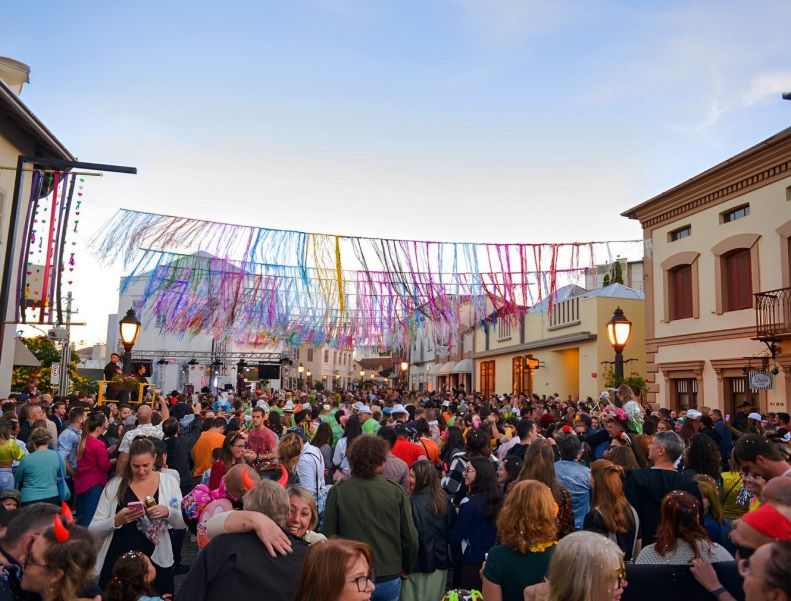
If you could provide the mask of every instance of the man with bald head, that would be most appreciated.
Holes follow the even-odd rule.
[[[773,478],[767,482],[761,493],[761,504],[771,503],[779,508],[783,507],[791,511],[791,477],[780,477],[778,478]]]
[[[142,436],[151,436],[160,439],[164,439],[164,433],[162,427],[162,423],[170,417],[168,406],[165,397],[160,395],[159,399],[159,412],[162,418],[159,424],[151,425],[153,413],[151,406],[143,404],[139,406],[136,413],[137,425],[135,429],[126,432],[120,443],[118,448],[119,454],[116,465],[116,474],[122,474],[129,459],[128,452],[133,439]]]

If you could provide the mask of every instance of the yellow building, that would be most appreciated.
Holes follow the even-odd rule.
[[[474,339],[474,389],[485,394],[498,393],[550,395],[557,393],[564,397],[596,398],[604,385],[605,376],[612,368],[614,352],[606,333],[606,324],[617,307],[621,307],[633,325],[630,339],[624,351],[624,375],[645,377],[644,312],[643,294],[619,284],[589,291],[573,285],[558,289],[551,311],[546,300],[525,311],[520,318],[502,319],[476,327]],[[527,367],[525,358],[529,356],[538,361],[537,369]]]
[[[791,228],[791,127],[749,149],[671,189],[625,212],[624,216],[639,220],[652,250],[645,260],[646,336],[648,363],[649,400],[665,407],[711,406],[732,414],[740,402],[749,399],[765,411],[787,411],[791,385],[791,343],[780,347],[783,338],[791,337],[791,270],[789,263]],[[751,376],[750,371],[760,371],[760,381]],[[771,381],[771,389],[756,390]]]

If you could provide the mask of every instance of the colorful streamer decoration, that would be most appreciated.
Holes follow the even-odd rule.
[[[76,263],[75,253],[68,250],[67,241],[70,233],[75,234],[79,220],[75,218],[73,230],[68,228],[71,214],[79,215],[81,200],[74,204],[74,192],[78,189],[78,198],[82,196],[82,177],[77,187],[77,176],[62,172],[46,173],[37,169],[32,176],[26,215],[23,228],[23,250],[18,259],[18,273],[16,289],[16,318],[21,323],[27,323],[29,319],[28,309],[39,315],[33,319],[40,324],[63,323],[62,299],[64,286],[72,284],[72,279],[63,284],[63,275],[67,267],[71,273]]]
[[[156,322],[163,333],[182,335],[211,334],[214,338],[258,345],[278,342],[324,344],[345,348],[359,346],[395,349],[408,348],[421,328],[440,344],[454,344],[463,328],[487,319],[514,318],[546,297],[551,308],[558,287],[577,281],[616,250],[622,255],[642,253],[643,240],[559,243],[477,243],[386,239],[312,233],[214,222],[124,209],[118,212],[92,240],[94,252],[108,264],[122,257],[129,271],[122,282],[122,291],[136,285],[140,300],[136,309],[144,322]]]

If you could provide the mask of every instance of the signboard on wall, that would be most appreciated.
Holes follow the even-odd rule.
[[[772,374],[766,371],[758,370],[750,370],[748,373],[748,377],[749,385],[751,390],[769,390],[774,388],[774,378]]]

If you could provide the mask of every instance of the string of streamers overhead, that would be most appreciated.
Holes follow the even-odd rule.
[[[490,317],[512,318],[546,298],[551,308],[558,287],[579,281],[589,269],[612,260],[615,251],[620,256],[642,256],[642,240],[558,243],[486,243],[423,241],[313,233],[230,224],[122,209],[95,235],[91,246],[106,264],[121,258],[129,272],[122,282],[122,292],[134,285],[138,311],[145,324],[154,321],[165,334],[192,335],[209,332],[214,338],[251,344],[294,343],[329,344],[343,348],[357,346],[402,349],[410,344],[419,328],[430,329],[429,334],[441,344],[452,344],[462,329]]]

